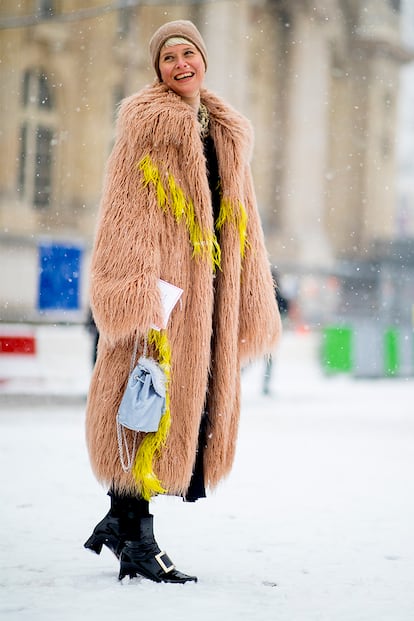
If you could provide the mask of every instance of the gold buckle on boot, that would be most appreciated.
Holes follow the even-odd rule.
[[[175,567],[171,560],[168,556],[165,551],[161,551],[161,552],[155,555],[155,559],[158,563],[164,572],[167,573],[171,572]],[[169,566],[164,560],[165,559],[168,563],[169,561]]]

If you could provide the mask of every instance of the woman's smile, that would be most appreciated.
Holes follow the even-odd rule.
[[[175,80],[181,81],[182,80],[190,78],[194,76],[194,73],[190,72],[188,72],[184,74],[180,74],[175,77]]]

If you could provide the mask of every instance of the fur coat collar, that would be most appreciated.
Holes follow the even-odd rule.
[[[122,119],[129,121],[135,118],[139,126],[140,136],[143,142],[153,144],[155,148],[172,145],[178,147],[182,144],[183,138],[188,134],[193,132],[196,119],[195,111],[177,95],[163,84],[158,82],[127,98],[122,102],[120,118],[120,127],[122,132]],[[215,132],[227,133],[234,145],[235,150],[244,158],[250,159],[252,146],[253,133],[250,122],[222,99],[207,89],[201,89],[201,102],[207,107],[212,127],[213,139]]]

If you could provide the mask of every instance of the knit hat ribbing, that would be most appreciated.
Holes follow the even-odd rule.
[[[175,20],[167,23],[161,26],[153,35],[149,43],[149,47],[152,63],[159,79],[161,80],[159,68],[159,60],[161,49],[165,42],[172,37],[183,37],[196,47],[202,55],[205,66],[207,69],[207,52],[205,44],[200,33],[194,24],[188,20]]]

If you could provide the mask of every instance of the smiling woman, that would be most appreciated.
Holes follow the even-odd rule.
[[[205,75],[205,64],[201,53],[198,49],[183,38],[177,37],[172,37],[164,43],[160,53],[159,61],[159,65],[161,80],[182,98],[188,104],[198,111],[200,104],[200,91]]]
[[[155,541],[148,501],[161,492],[180,496],[187,501],[196,501],[230,472],[234,458],[240,410],[240,365],[273,350],[280,331],[280,320],[251,177],[250,162],[253,135],[248,121],[219,97],[202,87],[207,65],[207,51],[200,33],[191,21],[168,22],[156,31],[150,42],[150,53],[157,81],[121,103],[115,144],[108,165],[91,265],[91,305],[100,336],[97,357],[88,397],[86,431],[91,464],[98,479],[110,488],[111,510],[96,527],[84,546],[98,553],[105,544],[120,558],[120,578],[139,575],[158,582],[194,582],[198,578],[178,571]],[[166,374],[165,408],[156,431],[125,431],[124,444],[131,448],[126,467],[120,458],[117,437],[117,411],[138,351],[156,359]],[[165,328],[159,331],[153,327],[163,325],[159,279],[182,289],[180,303],[174,308]]]

